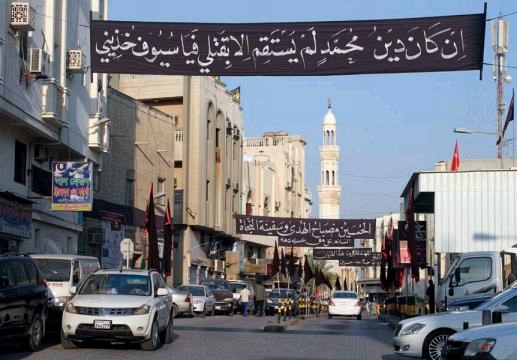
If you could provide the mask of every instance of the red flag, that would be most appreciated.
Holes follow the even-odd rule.
[[[153,269],[160,270],[160,261],[159,256],[157,234],[155,212],[154,204],[153,187],[152,183],[150,192],[149,201],[147,205],[145,223],[145,231],[148,241],[148,265],[148,269]]]
[[[169,202],[167,198],[167,203],[166,208],[163,228],[164,238],[163,261],[163,265],[162,272],[166,277],[171,275],[171,267],[172,247],[173,233],[172,231],[173,227],[171,214]]]
[[[451,166],[450,170],[453,171],[457,171],[460,165],[460,161],[458,149],[458,144],[456,140],[453,157],[451,162]]]
[[[502,130],[502,134],[499,136],[497,141],[496,143],[498,146],[503,139],[504,139],[504,135],[506,130],[508,126],[510,121],[514,120],[514,93],[512,93],[512,96],[507,115],[506,120],[504,126]]]

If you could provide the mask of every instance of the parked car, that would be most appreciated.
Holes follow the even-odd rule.
[[[90,275],[77,291],[77,287],[71,287],[70,292],[76,295],[67,304],[63,313],[61,340],[62,347],[69,350],[89,341],[139,343],[142,349],[148,351],[154,351],[163,343],[172,343],[173,325],[173,309],[172,298],[160,273],[154,270],[115,269],[111,270],[102,269]]]
[[[60,331],[62,318],[62,314],[65,304],[73,297],[69,291],[70,287],[76,286],[94,272],[100,267],[97,257],[74,255],[52,254],[31,254],[30,256],[34,259],[47,283],[49,291],[49,312],[47,322],[47,330],[56,331]]]
[[[45,326],[48,310],[48,290],[41,274],[33,259],[27,255],[11,255],[7,254],[0,256],[0,342],[19,343],[26,349],[37,351],[45,334]]]
[[[193,309],[194,313],[204,315],[215,315],[215,298],[210,289],[205,285],[199,285],[189,284],[187,285],[182,285],[178,286],[179,290],[188,292],[191,294],[192,298]]]
[[[447,360],[474,359],[510,360],[517,359],[517,348],[515,345],[517,337],[517,322],[509,322],[483,326],[453,334],[447,340],[445,354]]]
[[[234,313],[240,313],[241,311],[240,296],[240,292],[245,286],[250,292],[248,307],[248,312],[253,314],[254,310],[254,283],[250,281],[236,280],[229,280],[231,284],[234,301]]]
[[[393,339],[395,353],[406,356],[421,358],[432,360],[440,359],[441,353],[445,345],[447,338],[454,333],[463,330],[464,323],[468,323],[469,328],[474,328],[482,326],[483,310],[495,314],[500,315],[503,322],[517,321],[517,281],[504,291],[493,297],[472,310],[453,312],[446,312],[415,317],[400,321],[396,327]]]
[[[210,289],[213,294],[215,298],[215,311],[224,313],[228,315],[234,315],[234,307],[233,288],[231,284],[228,280],[222,279],[211,279],[205,281],[204,284]]]
[[[451,301],[447,303],[447,308],[443,307],[442,306],[441,311],[461,311],[473,309],[494,296],[494,293],[484,294],[480,294],[459,299]]]
[[[292,300],[292,306],[291,304],[292,310],[294,315],[297,315],[298,305],[297,306],[298,299],[296,291],[294,289],[278,288],[280,289],[275,289],[271,291],[266,299],[265,304],[265,315],[274,315],[278,313],[278,309],[280,300],[285,301],[289,296]]]
[[[182,291],[176,288],[172,287],[167,287],[172,296],[173,301],[174,313],[175,317],[184,316],[193,316],[193,307],[191,299],[192,298],[191,294],[185,291]]]
[[[328,317],[330,320],[334,316],[345,316],[354,317],[361,321],[362,303],[358,298],[357,295],[354,291],[348,291],[344,290],[342,291],[335,291],[329,299],[328,302]]]

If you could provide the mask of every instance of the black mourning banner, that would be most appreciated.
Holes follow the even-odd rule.
[[[339,260],[339,266],[370,266],[372,262],[372,248],[352,248],[350,249],[313,249],[313,256],[314,260]]]
[[[471,14],[448,16],[399,19],[351,21],[279,23],[163,23],[108,21],[90,21],[91,47],[91,67],[93,72],[102,73],[152,74],[165,75],[324,75],[479,70],[482,66],[485,20],[485,14]]]
[[[315,219],[271,217],[240,215],[236,215],[236,232],[239,234],[244,234],[274,236],[278,236],[278,245],[283,246],[310,247],[353,247],[353,239],[369,239],[375,237],[375,219],[354,219],[350,220],[342,219]]]

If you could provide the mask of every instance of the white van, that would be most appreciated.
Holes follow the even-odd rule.
[[[62,313],[64,307],[67,301],[74,296],[68,290],[73,286],[77,286],[100,267],[97,257],[88,256],[59,254],[31,254],[30,256],[34,259],[40,270],[44,279],[46,280],[49,291],[49,308],[47,324],[51,330],[54,324],[60,326]]]

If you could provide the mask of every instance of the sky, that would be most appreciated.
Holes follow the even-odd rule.
[[[400,197],[413,172],[433,171],[436,161],[451,161],[456,140],[458,144],[461,171],[461,160],[495,158],[497,153],[496,136],[488,134],[460,134],[452,132],[454,128],[466,128],[474,131],[493,132],[497,131],[497,88],[492,76],[494,57],[491,41],[490,22],[486,22],[483,72],[471,71],[323,76],[225,76],[221,78],[229,90],[240,86],[243,112],[245,137],[262,136],[265,132],[284,130],[290,135],[300,135],[306,139],[306,186],[312,191],[313,217],[318,217],[318,192],[320,168],[319,150],[322,140],[322,123],[330,99],[337,122],[337,143],[340,148],[339,177],[342,192],[340,208],[341,218],[350,219],[379,217],[400,211]],[[109,0],[109,20],[160,22],[242,23],[396,19],[483,13],[484,0],[318,0],[262,0],[258,1],[212,0],[179,1],[161,0]],[[487,19],[504,16],[510,23],[509,46],[507,56],[508,74],[517,81],[517,49],[513,49],[517,40],[517,2],[513,0],[487,1]],[[503,85],[503,100],[508,106],[514,86],[514,81]],[[503,157],[513,157],[514,147],[511,143],[503,149]],[[514,120],[507,130],[505,138],[515,138]]]

